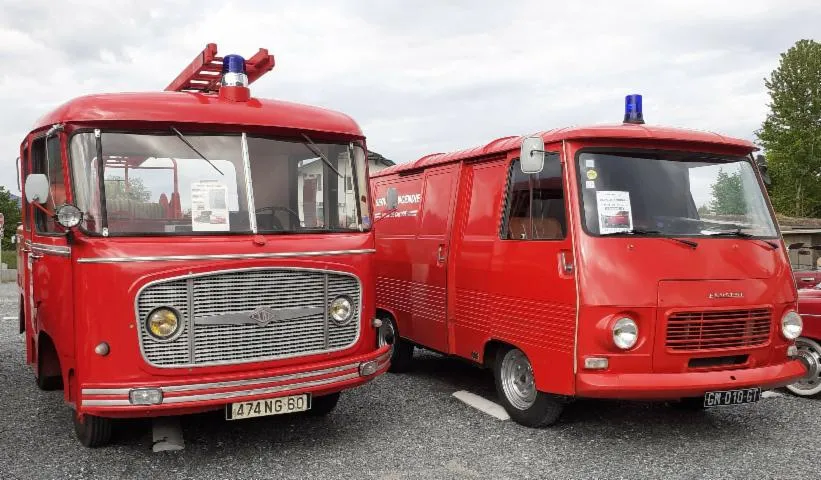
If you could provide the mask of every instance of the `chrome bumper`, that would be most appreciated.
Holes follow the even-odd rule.
[[[81,408],[100,410],[160,409],[194,407],[225,404],[229,402],[331,389],[336,386],[344,388],[348,385],[353,386],[371,379],[386,370],[390,359],[390,350],[384,351],[384,347],[375,354],[339,365],[313,370],[254,378],[206,383],[157,385],[158,384],[145,384],[114,388],[83,387],[81,391]],[[159,390],[162,394],[159,402],[152,404],[134,404],[130,399],[130,391],[146,389]]]

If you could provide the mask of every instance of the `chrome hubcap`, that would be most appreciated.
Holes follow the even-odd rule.
[[[812,392],[821,388],[821,351],[819,351],[817,344],[811,343],[800,338],[796,340],[796,345],[799,351],[799,355],[808,366],[808,375],[790,386],[794,389],[800,392]]]
[[[502,360],[501,370],[500,374],[501,378],[502,388],[507,399],[514,407],[520,410],[526,410],[534,404],[537,394],[532,368],[527,358],[521,351],[515,349],[509,351]]]

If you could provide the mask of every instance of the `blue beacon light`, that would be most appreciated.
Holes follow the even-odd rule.
[[[625,96],[625,113],[623,122],[626,124],[644,124],[642,105],[642,96],[638,94],[633,94]]]
[[[248,80],[245,67],[245,61],[242,56],[234,54],[223,56],[222,77],[222,86],[229,86],[248,87]]]

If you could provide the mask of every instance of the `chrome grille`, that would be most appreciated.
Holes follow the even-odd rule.
[[[292,269],[253,269],[194,276],[148,285],[137,297],[137,310],[140,321],[140,340],[145,360],[154,365],[164,367],[251,362],[319,353],[347,348],[358,339],[360,327],[361,288],[358,279],[350,275],[332,272]],[[181,335],[172,341],[160,342],[149,335],[143,326],[145,318],[151,310],[161,306],[176,308],[185,320],[185,328]],[[249,314],[264,306],[270,309],[321,308],[323,312],[261,325],[250,320]],[[327,311],[330,303],[337,295],[348,295],[354,305],[353,320],[342,328],[327,320]],[[208,323],[232,314],[247,320],[242,324]]]
[[[667,326],[666,347],[671,350],[682,351],[695,351],[759,346],[767,343],[770,335],[771,317],[770,311],[766,309],[713,311],[691,312],[678,312],[669,316]]]

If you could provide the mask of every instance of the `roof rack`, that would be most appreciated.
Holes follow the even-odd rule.
[[[217,44],[209,43],[201,53],[166,87],[164,91],[191,92],[199,92],[204,93],[217,92],[220,87],[223,57],[217,56]],[[274,56],[269,54],[267,49],[260,48],[256,54],[245,61],[246,72],[249,85],[266,73],[272,70],[275,64]]]

